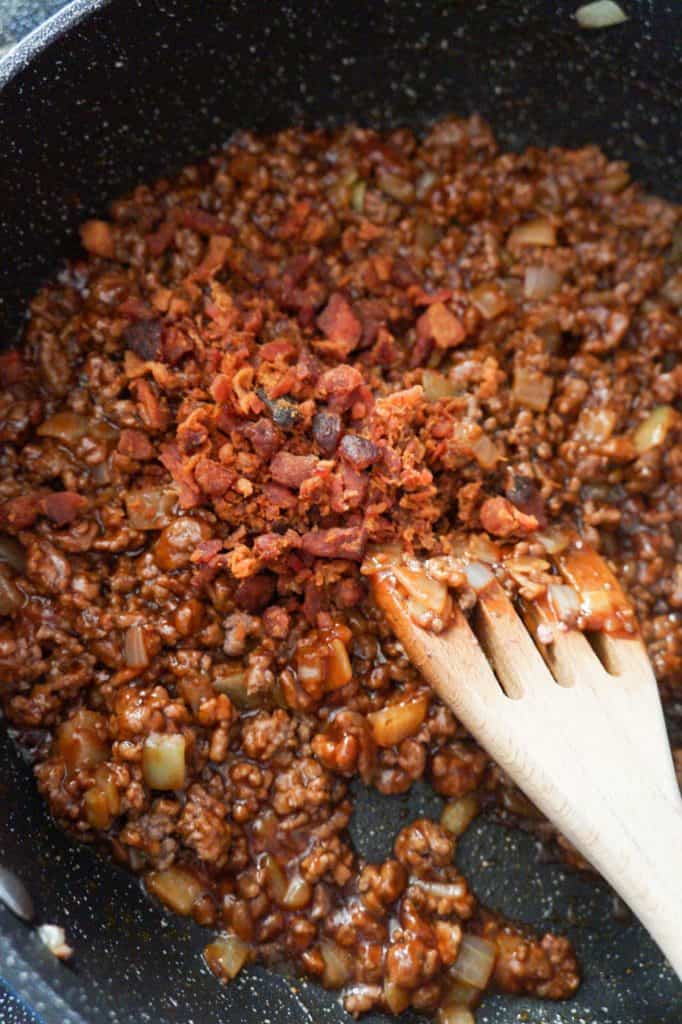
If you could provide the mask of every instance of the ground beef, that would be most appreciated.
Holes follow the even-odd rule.
[[[220,154],[114,203],[109,218],[83,225],[84,253],[34,298],[21,347],[0,355],[0,695],[5,715],[33,750],[38,784],[59,822],[81,840],[108,844],[170,907],[226,932],[245,957],[287,963],[344,993],[350,1011],[415,1009],[432,1014],[448,999],[462,943],[484,940],[495,953],[494,983],[504,990],[561,999],[577,989],[578,971],[568,941],[551,934],[538,938],[482,909],[453,863],[454,840],[439,824],[422,818],[398,834],[393,855],[381,864],[364,863],[350,847],[348,782],[354,775],[385,793],[403,792],[424,773],[445,798],[475,801],[551,837],[551,829],[424,685],[373,604],[359,567],[370,545],[397,543],[419,557],[434,558],[498,537],[523,557],[537,553],[537,531],[569,524],[610,562],[635,604],[664,698],[674,707],[682,678],[680,363],[680,216],[676,207],[645,194],[595,147],[501,154],[487,125],[475,118],[445,120],[419,139],[404,129],[384,136],[352,126],[333,134],[292,130],[267,138],[239,134]],[[207,958],[218,975],[230,976],[215,949]]]

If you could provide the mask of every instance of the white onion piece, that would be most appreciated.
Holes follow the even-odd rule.
[[[351,975],[351,967],[349,954],[334,942],[330,940],[323,940],[320,944],[320,950],[324,963],[324,970],[322,981],[326,988],[338,988],[343,986],[349,979]]]
[[[542,533],[539,532],[535,534],[535,539],[541,543],[548,554],[557,554],[566,549],[570,542],[570,538],[568,534],[558,529],[552,529]]]
[[[580,598],[577,592],[570,586],[563,584],[550,584],[548,588],[548,592],[551,605],[558,618],[564,621],[569,621],[579,613],[580,609]]]
[[[129,668],[142,668],[148,665],[149,659],[145,643],[144,630],[142,626],[138,625],[132,625],[127,629],[124,639],[124,657],[126,664]]]
[[[65,932],[63,928],[59,926],[51,924],[43,924],[37,929],[40,939],[54,956],[61,960],[69,959],[73,954],[73,949],[67,944]]]
[[[383,992],[385,1001],[388,1008],[392,1014],[398,1014],[403,1012],[409,1005],[411,1001],[411,994],[410,990],[401,987],[386,978],[384,982]]]
[[[7,564],[18,573],[23,574],[26,568],[26,555],[25,550],[18,540],[13,537],[4,534],[0,536],[0,561]]]
[[[457,838],[462,835],[479,812],[478,800],[474,794],[467,794],[446,804],[441,815],[440,825]]]
[[[486,988],[493,970],[497,953],[497,947],[492,943],[476,935],[464,933],[457,959],[451,970],[452,976],[466,983],[482,990]]]
[[[183,915],[189,915],[196,899],[204,894],[205,890],[204,886],[196,876],[188,869],[178,866],[172,866],[161,870],[150,872],[145,879],[145,884],[149,892],[176,913]]]
[[[559,289],[562,279],[560,274],[549,266],[531,266],[526,268],[524,280],[524,294],[527,299],[542,300],[549,298]]]
[[[653,448],[662,445],[665,441],[668,433],[675,421],[675,411],[671,405],[660,405],[655,407],[642,423],[638,426],[633,435],[632,441],[639,455]]]
[[[471,562],[465,569],[467,580],[469,584],[475,591],[479,592],[485,588],[494,578],[494,574],[484,565],[478,562]]]
[[[211,970],[222,979],[233,980],[247,961],[249,954],[249,946],[236,935],[230,934],[217,938],[204,949],[204,956]]]
[[[575,16],[581,28],[598,29],[620,24],[628,20],[627,16],[620,6],[612,0],[595,0],[595,2],[584,5],[577,9]]]
[[[508,246],[512,248],[521,245],[534,245],[546,247],[552,247],[556,245],[556,230],[551,221],[545,218],[536,218],[518,225],[512,229],[508,239]]]
[[[160,790],[178,790],[184,786],[186,777],[185,752],[185,738],[180,734],[173,734],[151,733],[145,741],[143,750],[142,767],[145,782],[150,788]]]
[[[463,1006],[454,1004],[443,1007],[439,1012],[437,1018],[437,1024],[476,1024],[474,1016],[469,1009]]]

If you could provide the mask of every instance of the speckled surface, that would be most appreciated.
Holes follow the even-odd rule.
[[[31,288],[70,248],[76,223],[134,182],[155,177],[218,144],[237,127],[269,128],[297,121],[328,123],[350,118],[378,124],[420,123],[446,111],[482,110],[507,146],[598,141],[612,154],[630,159],[637,175],[666,196],[682,196],[680,143],[682,14],[680,0],[623,0],[631,21],[610,31],[587,35],[577,30],[570,0],[321,0],[280,3],[253,0],[105,0],[90,18],[88,0],[78,0],[45,38],[44,32],[0,68],[1,209],[0,259],[0,343],[12,338]],[[136,882],[85,848],[75,848],[48,821],[27,771],[0,734],[0,860],[14,867],[34,895],[39,919],[62,924],[77,954],[68,966],[55,962],[34,935],[0,906],[0,962],[5,978],[51,1024],[351,1024],[333,993],[256,969],[245,970],[229,988],[219,988],[198,958],[207,934],[186,922],[166,917],[143,897]],[[587,973],[579,997],[564,1005],[491,997],[477,1014],[480,1024],[681,1024],[682,990],[639,925],[614,919],[610,894],[595,882],[539,861],[531,839],[482,821],[465,837],[459,857],[484,901],[540,928],[552,927],[572,935]],[[398,828],[419,813],[438,813],[439,802],[426,787],[417,786],[409,797],[386,798],[360,793],[352,831],[358,848],[370,858],[384,854]],[[0,994],[0,1023],[25,1024],[5,1015]]]

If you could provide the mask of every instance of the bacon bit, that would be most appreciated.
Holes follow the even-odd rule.
[[[462,324],[442,302],[436,302],[428,307],[427,311],[417,320],[417,333],[419,337],[434,341],[439,348],[450,348],[455,347],[462,343],[466,336],[466,332]]]
[[[222,373],[218,373],[215,377],[211,384],[210,391],[211,396],[217,403],[226,404],[230,402],[232,398],[232,389],[230,377]]]
[[[252,423],[247,424],[242,430],[243,435],[249,440],[255,450],[261,457],[269,459],[283,444],[283,436],[277,427],[269,420],[264,417]]]
[[[232,239],[223,235],[212,235],[209,240],[207,250],[201,262],[196,268],[190,276],[192,279],[199,280],[210,278],[214,274],[223,266],[233,245]]]
[[[4,387],[9,387],[19,382],[23,377],[25,373],[25,367],[23,361],[21,352],[15,348],[10,350],[0,353],[0,384]]]
[[[303,534],[301,538],[301,547],[304,552],[315,557],[324,558],[337,558],[355,561],[362,561],[366,544],[366,531],[360,527],[349,527],[312,530]]]
[[[275,639],[284,639],[289,633],[291,626],[290,617],[287,611],[279,605],[272,605],[263,611],[263,627],[266,634]]]
[[[236,479],[236,473],[224,466],[220,462],[207,458],[202,458],[197,463],[194,470],[194,477],[201,490],[211,497],[222,496],[233,485]]]
[[[84,222],[80,228],[81,243],[86,250],[101,258],[109,259],[113,258],[115,249],[114,235],[110,224],[102,220],[93,219]]]
[[[176,444],[161,444],[159,460],[169,472],[178,487],[179,502],[182,508],[189,509],[195,507],[201,503],[201,495],[191,471],[190,465],[181,455]]]
[[[354,434],[345,434],[339,446],[339,453],[358,470],[366,469],[377,461],[380,456],[380,450],[374,442],[367,438]]]
[[[161,404],[151,384],[147,380],[139,379],[132,386],[135,390],[142,420],[150,429],[162,431],[168,426],[168,412]]]
[[[318,325],[341,358],[345,358],[357,347],[362,335],[362,325],[346,298],[341,293],[335,293],[330,298],[324,310],[317,319]]]
[[[280,339],[275,341],[267,342],[261,346],[258,353],[262,361],[271,362],[285,361],[298,355],[298,349],[290,342],[284,339]]]
[[[87,500],[77,493],[69,491],[50,493],[42,500],[42,508],[45,514],[58,526],[63,526],[73,522],[88,505]]]
[[[145,433],[139,430],[133,429],[122,429],[117,448],[118,452],[133,459],[141,461],[151,459],[154,455],[154,449]]]
[[[287,488],[273,482],[268,482],[264,487],[262,493],[267,503],[277,508],[290,509],[296,507],[298,500],[296,494]]]
[[[481,507],[480,516],[483,528],[488,532],[496,536],[507,537],[517,533],[524,535],[534,531],[539,527],[538,519],[533,515],[528,515],[520,511],[508,499],[501,497],[494,497],[486,500]]]
[[[8,500],[2,507],[2,518],[4,522],[15,530],[27,529],[33,525],[40,514],[43,497],[42,492],[36,492],[32,494],[24,495]]]
[[[315,472],[319,460],[314,455],[295,455],[285,451],[280,451],[275,455],[270,464],[272,479],[276,482],[292,489],[296,489]]]
[[[318,383],[318,392],[321,398],[327,399],[330,409],[335,412],[343,412],[352,407],[358,397],[357,392],[365,383],[362,375],[357,368],[346,364],[340,364],[322,374]]]
[[[174,366],[178,363],[183,356],[193,351],[195,346],[194,340],[176,326],[172,326],[165,334],[163,345],[163,356],[168,363]]]
[[[157,231],[146,236],[145,241],[147,249],[152,257],[158,257],[166,250],[173,240],[177,226],[175,216],[171,216],[161,224]]]
[[[289,551],[293,547],[297,547],[300,543],[300,539],[297,533],[292,530],[289,530],[283,535],[275,533],[264,533],[258,536],[254,542],[254,554],[259,558],[265,561],[273,562]]]
[[[262,610],[265,606],[271,602],[275,592],[275,578],[271,575],[262,573],[249,577],[239,584],[235,592],[235,600],[239,608],[250,613],[255,613]]]
[[[332,510],[339,513],[360,507],[366,499],[369,485],[369,479],[367,475],[360,472],[353,467],[342,463],[338,471],[332,479],[330,502]]]
[[[199,541],[191,555],[191,561],[196,564],[206,564],[211,562],[214,558],[223,548],[223,541],[218,538],[214,538],[206,540]]]
[[[333,454],[337,447],[342,431],[342,425],[340,416],[335,413],[321,411],[313,416],[312,429],[313,437],[323,454],[328,455]]]
[[[182,225],[201,234],[210,236],[217,235],[234,235],[234,229],[231,224],[221,221],[217,216],[199,208],[182,211],[179,220]]]
[[[302,200],[293,204],[292,208],[288,212],[280,224],[277,231],[278,236],[283,240],[287,240],[300,234],[311,211],[311,204],[309,200]]]

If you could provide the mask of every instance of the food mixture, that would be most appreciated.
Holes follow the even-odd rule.
[[[605,557],[633,600],[665,700],[673,701],[682,681],[681,235],[679,209],[630,183],[627,168],[594,148],[500,153],[488,126],[476,117],[441,121],[420,139],[405,129],[384,135],[353,127],[331,134],[290,130],[266,139],[240,134],[219,154],[113,204],[109,220],[90,220],[81,227],[85,252],[34,298],[21,347],[0,354],[0,695],[6,718],[33,760],[39,786],[57,820],[80,840],[97,844],[144,878],[149,893],[218,933],[205,952],[210,968],[228,980],[249,960],[286,964],[340,992],[348,1011],[418,1009],[448,1024],[463,1024],[486,987],[556,999],[575,992],[580,974],[569,941],[555,934],[537,935],[481,906],[453,860],[457,838],[481,809],[492,807],[547,834],[550,829],[414,671],[368,593],[367,558],[398,547],[419,559],[465,559],[498,573],[504,548],[506,587],[531,597],[547,591],[547,552],[560,552],[571,529]],[[355,778],[385,794],[402,793],[423,776],[446,801],[442,821],[417,820],[401,831],[384,863],[365,863],[349,844],[350,781]],[[456,593],[465,610],[476,602],[475,590],[463,578]],[[429,606],[408,566],[400,582]],[[569,862],[582,863],[564,839],[555,837]]]

